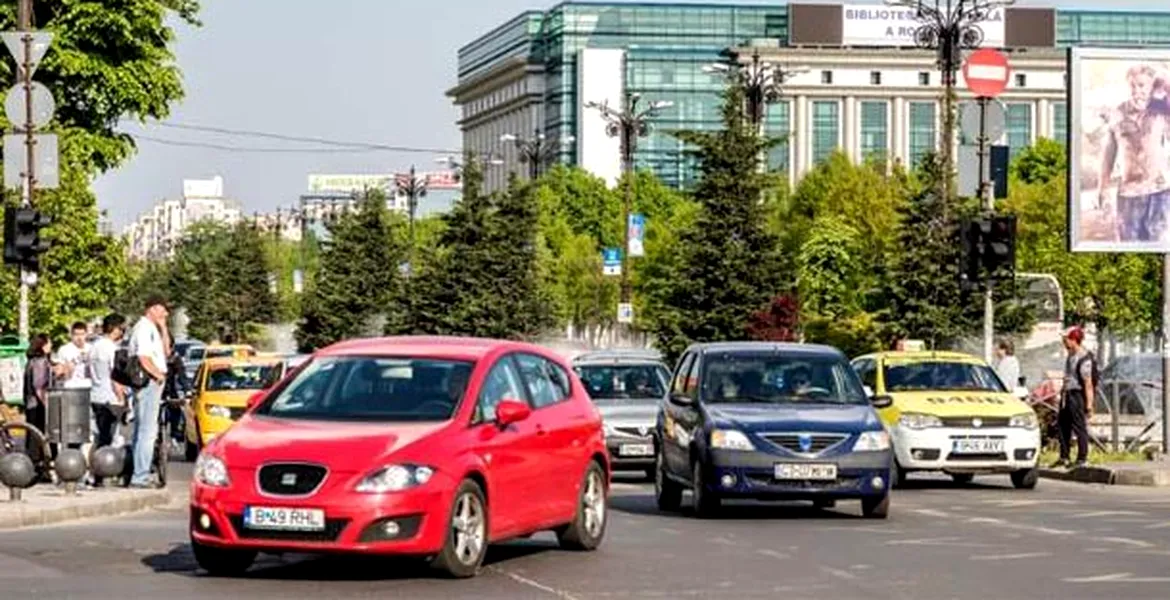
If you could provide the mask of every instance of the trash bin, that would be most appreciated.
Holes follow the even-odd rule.
[[[50,389],[48,394],[47,413],[47,429],[46,434],[49,443],[60,444],[85,444],[91,442],[91,419],[90,388],[79,389]]]

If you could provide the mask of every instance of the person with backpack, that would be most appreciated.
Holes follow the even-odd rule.
[[[1077,454],[1075,467],[1084,467],[1087,463],[1089,444],[1088,424],[1093,414],[1093,403],[1100,378],[1098,365],[1095,356],[1083,347],[1084,333],[1082,328],[1073,326],[1064,332],[1063,341],[1068,355],[1066,361],[1061,401],[1058,416],[1060,451],[1060,459],[1052,466],[1060,468],[1069,466],[1072,435],[1077,437]]]
[[[128,348],[131,359],[128,366],[132,369],[137,366],[145,376],[134,374],[135,383],[145,383],[140,387],[134,384],[134,422],[132,446],[134,466],[130,486],[136,488],[149,488],[154,451],[158,435],[163,387],[167,377],[166,345],[168,308],[165,300],[159,296],[152,296],[146,301],[144,314],[133,327]]]

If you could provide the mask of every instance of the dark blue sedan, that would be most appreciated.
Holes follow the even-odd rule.
[[[842,352],[828,346],[750,342],[698,344],[688,348],[676,365],[668,395],[659,408],[655,435],[656,495],[660,510],[678,510],[684,490],[691,490],[696,514],[707,517],[719,509],[723,499],[810,500],[819,507],[830,508],[839,500],[860,500],[864,516],[882,519],[888,516],[892,459],[890,439],[853,369]]]

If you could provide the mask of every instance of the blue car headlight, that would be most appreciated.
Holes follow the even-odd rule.
[[[852,452],[872,452],[889,450],[891,446],[889,434],[884,430],[862,432],[859,436],[853,446]]]

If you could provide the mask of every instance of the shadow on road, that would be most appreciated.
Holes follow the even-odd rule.
[[[372,581],[418,579],[432,576],[426,564],[421,558],[375,557],[360,555],[321,555],[289,554],[274,556],[262,554],[243,578],[250,579],[321,581]],[[167,553],[147,556],[142,560],[143,564],[157,573],[175,573],[190,577],[210,577],[197,566],[189,544],[178,544]],[[520,540],[490,547],[484,562],[485,567],[557,549],[556,543],[533,540]]]
[[[788,519],[861,520],[859,502],[855,501],[840,501],[835,508],[827,509],[817,508],[806,502],[784,502],[770,503],[746,501],[725,502],[717,515],[708,520],[755,520],[766,519],[783,520]],[[685,497],[681,512],[665,512],[658,510],[653,494],[623,494],[610,497],[610,507],[615,510],[629,514],[660,517],[666,519],[694,519],[693,512],[689,503],[689,497]]]

